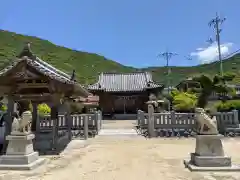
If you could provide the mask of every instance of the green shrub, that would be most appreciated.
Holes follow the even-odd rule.
[[[225,112],[235,110],[233,109],[240,110],[240,100],[230,100],[223,102],[219,102],[215,104],[215,106],[218,112]]]
[[[40,116],[45,115],[46,115],[50,114],[51,110],[51,109],[47,104],[43,103],[41,104],[39,104],[37,108],[38,109],[38,113]],[[34,111],[33,110],[32,104],[28,105],[30,106],[29,109],[30,107],[30,111]]]
[[[47,104],[43,103],[44,104],[39,104],[38,107],[38,113],[42,115],[49,114],[50,114],[51,110],[51,109]]]
[[[7,106],[3,104],[0,106],[0,111],[7,111]]]
[[[175,111],[182,112],[193,112],[196,106],[197,102],[197,97],[196,95],[192,93],[182,92],[174,92],[173,95],[173,108]]]

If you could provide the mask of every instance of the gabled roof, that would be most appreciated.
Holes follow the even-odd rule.
[[[153,82],[152,78],[152,74],[148,72],[135,72],[133,73],[102,73],[99,77],[99,79],[97,83],[88,86],[88,90],[101,90],[109,92],[124,92],[143,91],[149,89],[160,88],[164,86]]]
[[[0,77],[7,75],[12,70],[20,63],[23,62],[25,62],[31,67],[41,74],[50,78],[50,79],[58,81],[65,84],[74,85],[75,88],[76,86],[78,90],[82,91],[83,94],[87,95],[88,93],[86,89],[84,87],[77,83],[75,79],[74,80],[74,75],[73,73],[72,77],[56,68],[40,59],[40,58],[33,54],[30,48],[30,44],[28,43],[24,48],[23,50],[17,57],[13,62],[0,71]]]

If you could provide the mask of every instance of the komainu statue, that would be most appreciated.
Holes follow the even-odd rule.
[[[208,116],[203,108],[196,108],[196,123],[197,127],[196,128],[197,133],[201,135],[216,135],[220,133],[218,133],[217,122],[216,117],[211,118]]]
[[[17,133],[21,132],[25,133],[29,133],[31,130],[32,115],[31,111],[26,111],[22,113],[22,116],[23,117],[19,118],[14,117],[12,125],[12,133]]]

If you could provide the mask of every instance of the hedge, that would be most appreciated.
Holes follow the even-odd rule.
[[[222,101],[215,104],[215,108],[216,108],[218,112],[226,112],[234,110],[234,109],[239,110],[240,110],[240,100],[227,100],[229,101],[222,102]]]

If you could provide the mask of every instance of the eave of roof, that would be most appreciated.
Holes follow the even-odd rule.
[[[31,50],[30,49],[30,45],[31,44],[27,43],[23,50],[12,63],[0,71],[0,76],[4,76],[9,72],[21,62],[24,61],[30,66],[40,73],[50,78],[50,79],[58,81],[65,84],[73,85],[75,91],[81,92],[81,95],[86,96],[88,96],[89,93],[88,92],[83,86],[78,83],[68,75],[49,64],[45,62],[33,54]]]
[[[134,73],[102,73],[99,77],[99,79],[97,83],[88,86],[87,89],[90,91],[96,91],[115,92],[140,92],[151,89],[163,88],[164,87],[162,84],[158,84],[154,82],[153,83],[152,76],[149,72],[136,72]],[[134,80],[132,79],[130,78],[134,78]],[[130,83],[128,82],[133,81]]]

